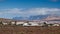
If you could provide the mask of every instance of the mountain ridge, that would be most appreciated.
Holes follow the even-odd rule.
[[[12,19],[19,20],[41,20],[46,18],[50,15],[35,15],[37,16],[33,16],[25,17],[15,17]]]

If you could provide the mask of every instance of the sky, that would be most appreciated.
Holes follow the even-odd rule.
[[[59,16],[60,12],[60,0],[0,0],[0,18],[7,18],[12,19],[14,17],[28,17],[32,15],[34,16],[35,15],[40,15],[53,14],[58,14]]]

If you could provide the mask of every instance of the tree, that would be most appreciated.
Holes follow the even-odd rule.
[[[28,22],[30,21],[27,21],[28,25],[30,25],[32,24]]]
[[[38,25],[41,25],[41,23],[38,23]]]
[[[10,21],[8,25],[11,25],[11,23]]]
[[[47,27],[48,25],[48,23],[47,25],[45,21],[44,24],[44,26]]]
[[[14,25],[16,25],[17,21],[16,20]]]
[[[4,25],[3,24],[1,20],[0,25]]]
[[[49,24],[51,26],[54,24]]]
[[[43,23],[46,24],[46,22]]]
[[[29,22],[28,25],[31,25]]]
[[[23,24],[19,24],[18,26],[23,26]]]
[[[29,23],[29,21],[25,22],[28,23]]]

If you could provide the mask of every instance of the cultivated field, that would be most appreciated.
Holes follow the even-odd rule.
[[[23,27],[25,26],[0,26],[0,34],[60,34],[60,25],[59,27],[55,27],[51,26],[52,27],[47,27],[35,26]]]

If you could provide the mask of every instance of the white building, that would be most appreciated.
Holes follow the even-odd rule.
[[[10,23],[12,24],[12,25],[16,23],[14,21]]]
[[[38,22],[28,22],[32,25],[30,26],[38,26]]]
[[[3,25],[7,25],[8,23],[3,22]]]
[[[24,23],[26,22],[18,21],[17,20],[16,25],[19,25]],[[12,22],[10,23],[15,24],[15,20],[14,22]]]
[[[60,25],[56,23],[54,24],[52,25],[54,26],[60,26]]]
[[[26,22],[17,22],[16,25],[24,24]]]

